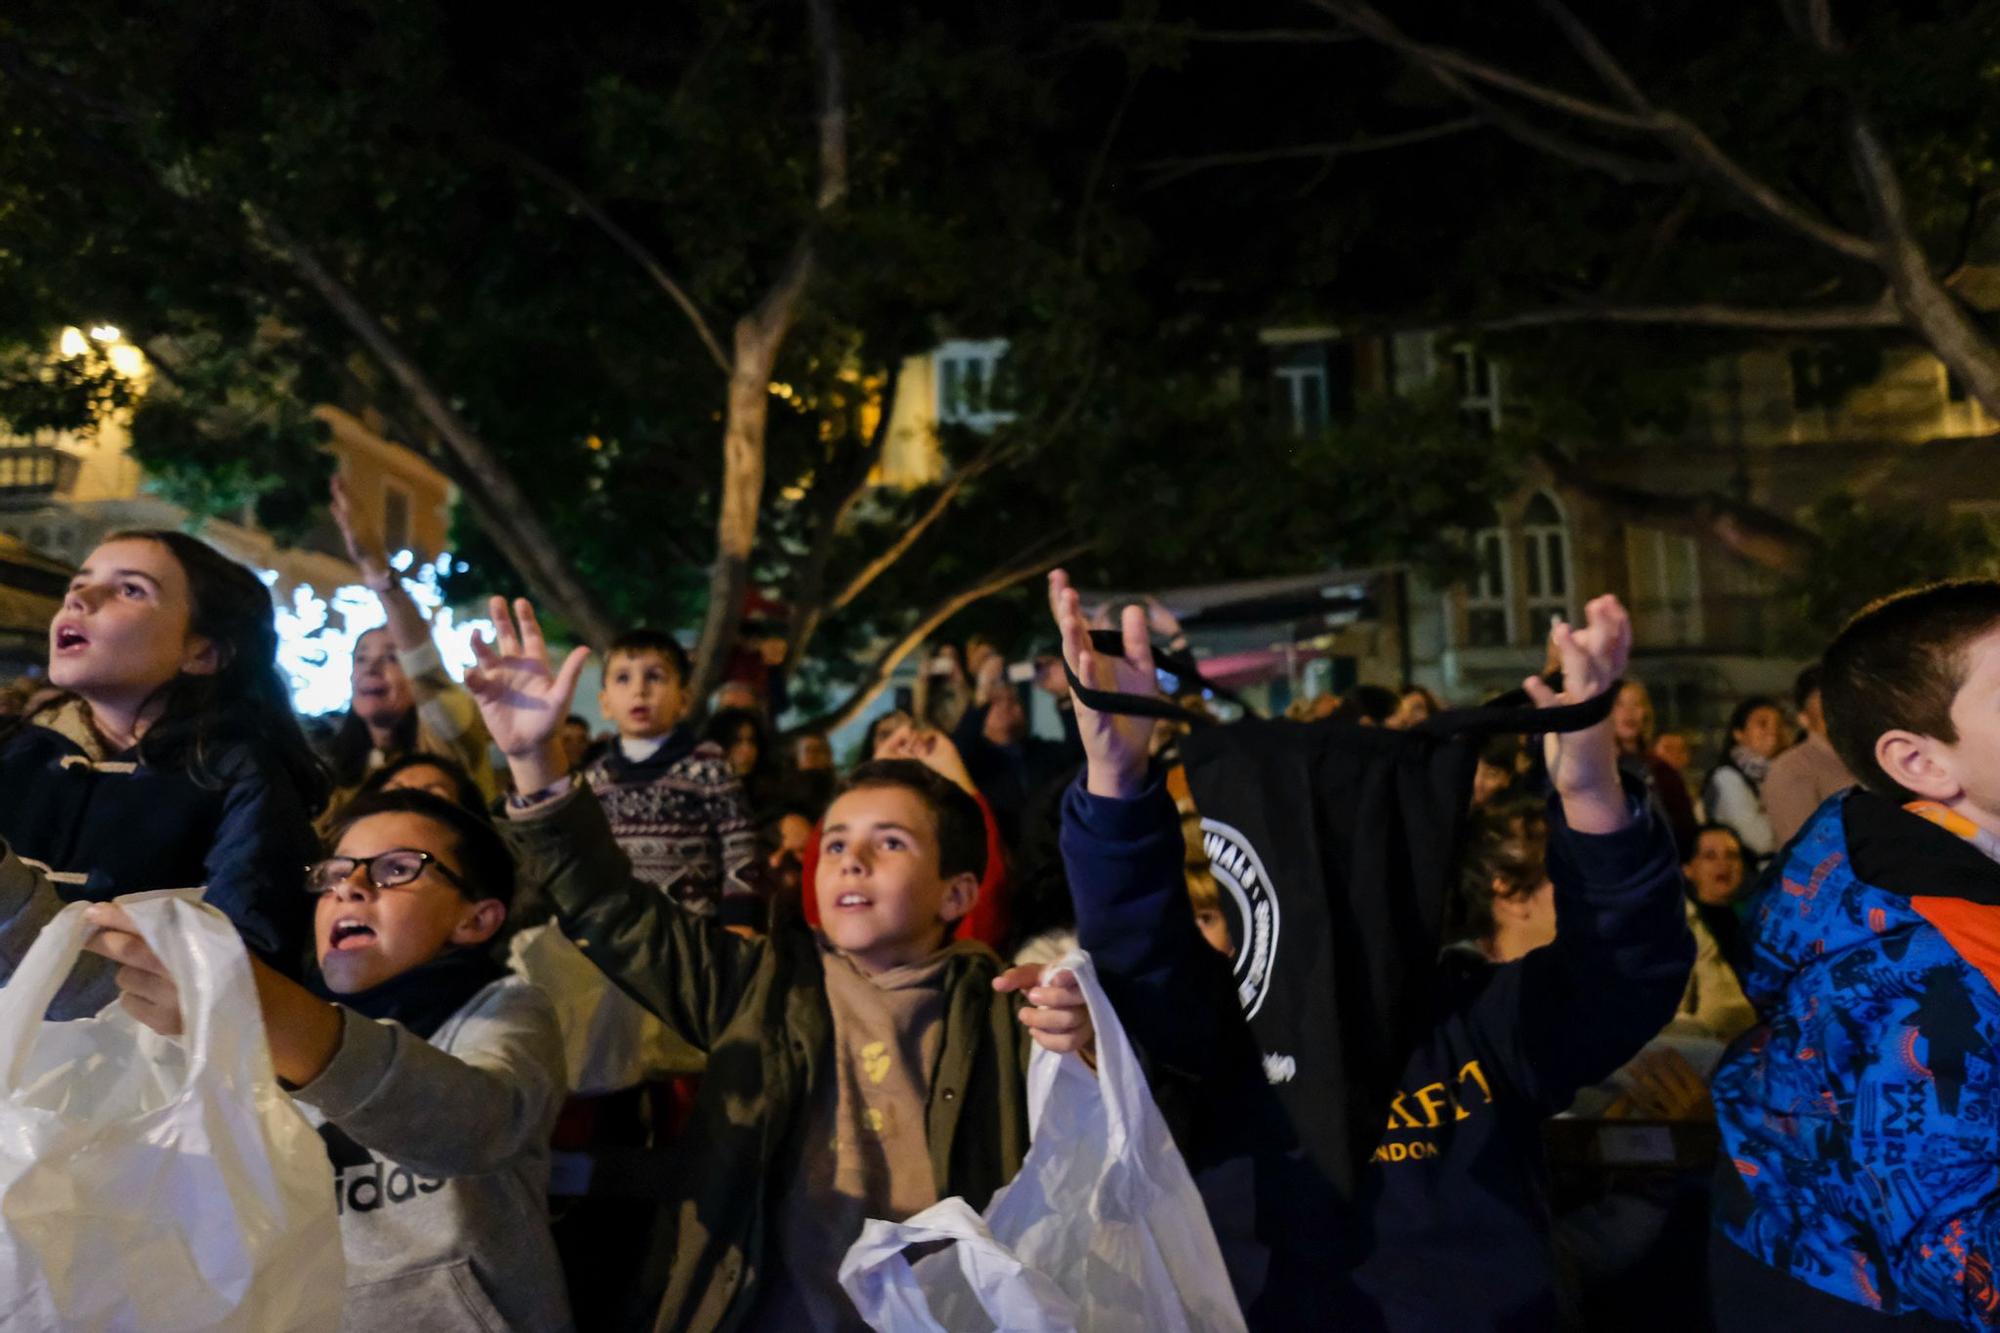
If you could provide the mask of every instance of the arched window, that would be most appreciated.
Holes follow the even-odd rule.
[[[1466,646],[1471,647],[1497,647],[1509,645],[1513,640],[1511,580],[1505,540],[1497,511],[1489,511],[1487,525],[1474,532],[1471,542],[1476,571],[1466,593]]]
[[[1527,615],[1538,636],[1554,615],[1571,618],[1569,550],[1566,521],[1552,496],[1537,491],[1523,511],[1522,526]]]

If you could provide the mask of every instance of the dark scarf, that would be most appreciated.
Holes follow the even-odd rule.
[[[329,990],[317,968],[313,969],[306,983],[317,997],[353,1010],[369,1019],[394,1021],[426,1041],[481,990],[507,974],[507,969],[481,949],[454,949],[364,991],[340,995]]]
[[[596,762],[613,782],[620,785],[636,782],[650,782],[656,779],[665,769],[689,755],[699,742],[693,731],[685,725],[675,727],[663,740],[658,749],[645,760],[635,762],[627,758],[617,738],[611,739]]]

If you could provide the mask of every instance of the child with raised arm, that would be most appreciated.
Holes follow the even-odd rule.
[[[359,635],[354,645],[351,707],[327,748],[338,791],[332,808],[347,800],[375,770],[410,753],[438,754],[455,760],[471,775],[489,801],[499,794],[498,780],[489,757],[490,742],[470,697],[447,675],[427,619],[403,587],[379,533],[355,506],[341,478],[332,482],[330,510],[354,564],[382,606],[387,624]]]
[[[1074,976],[1005,968],[986,946],[950,939],[954,922],[973,906],[985,855],[984,824],[973,798],[923,764],[903,759],[863,764],[827,811],[815,884],[823,929],[781,920],[766,938],[744,939],[635,878],[589,791],[574,782],[553,739],[586,654],[581,648],[555,673],[529,605],[518,601],[519,629],[497,601],[498,651],[485,647],[468,683],[512,768],[519,795],[510,802],[511,834],[564,928],[605,974],[708,1058],[691,1125],[675,1144],[674,1196],[660,1212],[655,1267],[636,1279],[658,1329],[857,1328],[858,1320],[835,1275],[866,1218],[900,1219],[953,1194],[980,1208],[1017,1170],[1028,1142],[1025,1082],[1030,1039],[1059,1052],[1085,1049],[1091,1031]]]
[[[348,1280],[343,1328],[357,1333],[404,1329],[441,1333],[568,1329],[571,1322],[547,1217],[548,1137],[564,1091],[561,1044],[548,999],[491,960],[487,946],[505,921],[516,874],[506,846],[484,815],[427,792],[404,788],[356,798],[337,816],[328,855],[306,870],[300,900],[313,904],[317,969],[305,986],[251,960],[274,1070],[321,1133],[331,1158]],[[129,1012],[155,1030],[175,1036],[182,1028],[177,989],[117,904],[100,904],[89,915],[100,930],[87,947],[118,965],[114,979]],[[9,857],[0,862],[0,959],[11,965],[23,909],[49,897]]]
[[[1638,789],[1622,786],[1610,720],[1546,742],[1552,781],[1545,850],[1524,840],[1518,875],[1491,879],[1496,904],[1504,897],[1510,929],[1437,956],[1430,1021],[1382,1118],[1386,1130],[1352,1200],[1342,1198],[1299,1147],[1292,1121],[1277,1103],[1221,958],[1197,929],[1182,876],[1183,842],[1174,806],[1146,761],[1153,719],[1102,714],[1077,701],[1087,767],[1064,804],[1063,852],[1076,902],[1079,938],[1150,1067],[1203,1077],[1207,1086],[1181,1107],[1177,1132],[1206,1198],[1251,1328],[1547,1330],[1559,1321],[1539,1125],[1629,1058],[1672,1016],[1692,963],[1673,841]],[[1618,679],[1629,653],[1629,623],[1615,598],[1591,602],[1583,630],[1558,623],[1550,639],[1563,668],[1563,693],[1531,678],[1525,688],[1540,708],[1592,699]],[[1143,617],[1126,611],[1122,657],[1092,651],[1077,597],[1060,571],[1050,577],[1051,603],[1069,661],[1086,686],[1152,695],[1155,676]]]

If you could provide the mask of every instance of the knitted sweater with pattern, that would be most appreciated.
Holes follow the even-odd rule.
[[[653,753],[635,761],[615,742],[586,767],[585,775],[636,875],[699,912],[722,912],[730,921],[762,926],[768,894],[766,880],[759,872],[755,824],[742,785],[719,745],[697,741],[685,727],[674,730]]]

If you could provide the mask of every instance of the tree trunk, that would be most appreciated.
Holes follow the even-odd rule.
[[[778,353],[794,321],[798,304],[815,266],[813,239],[819,218],[834,210],[847,190],[846,127],[843,66],[830,0],[806,0],[810,38],[818,67],[817,149],[819,177],[814,220],[808,222],[783,272],[754,310],[737,323],[724,434],[724,481],[717,522],[717,553],[710,580],[710,595],[695,655],[691,695],[698,711],[720,681],[740,627],[762,501],[770,376]]]

